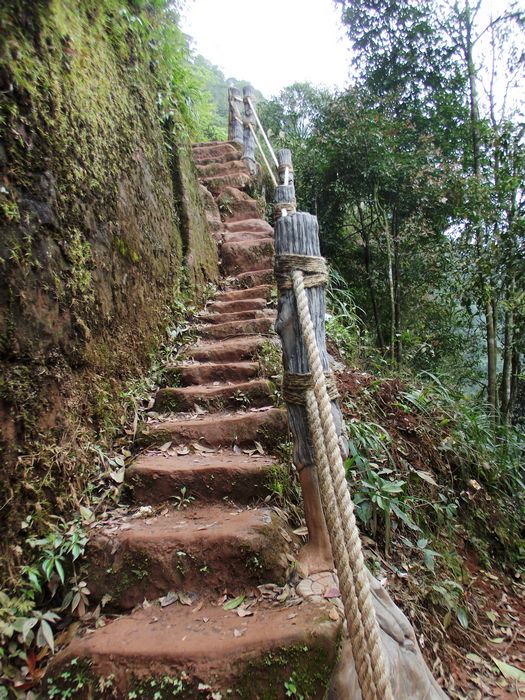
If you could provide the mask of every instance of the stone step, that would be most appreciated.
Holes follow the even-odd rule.
[[[248,272],[261,270],[265,270],[272,267],[273,263],[274,247],[274,242],[272,238],[263,238],[265,239],[230,243],[224,243],[221,248],[221,264],[223,272],[227,275],[234,275],[244,272]]]
[[[177,364],[172,367],[172,371],[177,374],[183,386],[208,384],[215,381],[224,382],[232,382],[245,381],[257,377],[259,370],[259,364],[256,362],[228,362],[224,363],[208,362],[203,363],[197,362],[190,364]]]
[[[234,243],[243,243],[249,241],[251,242],[270,238],[270,237],[267,231],[243,232],[232,232],[225,231],[223,234],[223,240],[225,244]]]
[[[207,164],[197,163],[197,169],[200,179],[205,180],[211,177],[225,177],[234,176],[241,172],[249,176],[250,174],[244,161],[240,160],[229,160],[225,162],[219,161],[208,162]]]
[[[229,301],[212,301],[207,305],[206,310],[212,313],[230,313],[267,308],[267,303],[266,298],[249,298],[247,299],[240,299]]]
[[[225,187],[216,199],[224,221],[230,224],[234,221],[259,218],[262,213],[259,205],[256,200],[251,197],[246,193],[234,187]]]
[[[203,158],[207,158],[211,160],[218,161],[227,160],[231,156],[233,160],[239,160],[242,155],[242,146],[234,141],[210,141],[206,143],[195,143],[192,147],[193,158],[197,163]]]
[[[235,188],[240,191],[244,189],[253,182],[252,176],[247,172],[240,171],[227,174],[204,177],[200,178],[205,187],[211,191],[216,196],[223,192],[226,189]]]
[[[222,410],[228,408],[233,409],[248,405],[253,406],[266,406],[272,404],[272,383],[265,379],[253,379],[245,382],[238,382],[220,383],[216,380],[215,384],[170,388],[172,387],[163,388],[158,390],[155,399],[154,410],[158,412],[180,412],[194,409],[195,405],[210,410]]]
[[[274,271],[272,267],[268,269],[243,272],[236,275],[233,279],[233,283],[243,288],[257,287],[261,285],[272,285],[274,281]]]
[[[275,444],[287,434],[287,421],[285,411],[275,408],[270,408],[266,410],[255,410],[243,412],[196,415],[194,417],[160,421],[149,424],[143,429],[141,437],[143,442],[149,444],[162,444],[170,440],[177,444],[202,440],[208,445],[215,446],[230,447],[234,444],[251,447],[256,440],[269,447]]]
[[[252,219],[248,219],[232,221],[225,223],[226,230],[230,232],[243,232],[247,233],[260,232],[267,232],[269,237],[273,236],[274,231],[270,224],[260,218],[254,218]]]
[[[179,495],[182,488],[187,488],[187,493],[199,500],[210,501],[221,501],[227,498],[238,503],[248,503],[256,499],[263,499],[269,494],[272,472],[275,462],[272,458],[255,453],[251,455],[229,451],[212,453],[193,452],[186,455],[169,454],[175,450],[143,454],[136,459],[126,472],[126,479],[133,487],[133,498],[135,502],[146,504],[157,504]]]
[[[257,335],[269,333],[274,321],[273,318],[264,317],[243,321],[241,327],[238,321],[233,321],[216,324],[209,324],[197,326],[196,330],[203,339],[224,339],[239,335],[239,329],[246,335]]]
[[[235,301],[241,299],[246,299],[263,298],[268,299],[272,288],[272,284],[266,284],[253,287],[254,288],[234,289],[229,289],[217,294],[214,301],[224,302],[225,301]]]
[[[201,142],[193,143],[191,147],[193,152],[200,149],[219,149],[225,147],[230,147],[235,148],[238,152],[242,152],[242,145],[234,141],[209,141],[205,142]]]
[[[177,495],[189,502],[177,509],[177,503],[146,518],[136,518],[134,513],[111,518],[91,530],[87,550],[88,569],[86,576],[92,600],[99,600],[105,595],[112,595],[111,608],[116,609],[129,609],[145,600],[152,601],[172,591],[205,592],[209,595],[218,595],[226,589],[233,594],[240,593],[248,587],[267,582],[284,584],[289,564],[298,548],[297,538],[292,534],[285,520],[270,508],[251,508],[220,504],[193,504],[189,499],[192,495],[187,491]]]
[[[188,359],[192,359],[198,362],[234,362],[237,360],[250,360],[257,357],[259,351],[263,345],[266,339],[262,336],[238,336],[218,342],[209,341],[200,343],[185,350],[182,357]]]
[[[260,309],[251,309],[232,312],[226,312],[220,309],[215,313],[203,313],[198,316],[198,320],[203,323],[210,323],[215,324],[233,321],[240,321],[251,320],[259,318],[270,318],[275,321],[276,315],[275,309],[266,308]]]
[[[117,700],[124,700],[130,697],[153,698],[153,693],[169,682],[177,685],[167,686],[160,697],[203,698],[207,697],[264,698],[283,700],[290,694],[284,683],[295,682],[302,696],[309,699],[326,697],[338,652],[341,623],[330,618],[331,604],[306,602],[290,608],[284,603],[259,602],[253,609],[254,615],[240,618],[235,611],[224,610],[222,606],[208,603],[198,610],[199,604],[188,606],[175,603],[165,608],[153,607],[138,610],[90,633],[75,638],[68,648],[53,660],[49,675],[60,688],[60,674],[64,673],[66,679],[77,676],[79,667],[90,669],[85,675],[83,697],[100,697],[99,678],[113,678],[111,697]]]
[[[240,151],[230,144],[224,144],[224,147],[202,147],[193,149],[193,155],[194,161],[197,167],[211,163],[215,163],[219,162],[224,163],[238,160],[241,154]]]

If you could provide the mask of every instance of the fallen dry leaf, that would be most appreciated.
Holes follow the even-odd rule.
[[[161,607],[166,607],[176,602],[179,598],[178,594],[172,591],[170,591],[164,596],[160,598],[159,599],[159,600]]]

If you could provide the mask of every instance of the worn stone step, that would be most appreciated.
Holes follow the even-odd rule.
[[[197,171],[201,179],[204,180],[211,177],[225,177],[234,176],[241,172],[249,176],[250,174],[244,161],[240,160],[227,160],[226,162],[222,161],[217,161],[209,162],[205,164],[201,163],[197,163]]]
[[[196,161],[200,155],[205,155],[209,158],[215,158],[215,160],[223,160],[227,154],[235,154],[235,158],[238,159],[242,153],[242,146],[234,141],[207,141],[203,143],[193,143],[192,148],[193,157]]]
[[[133,486],[133,501],[143,504],[157,504],[179,495],[182,488],[186,488],[189,494],[199,500],[219,502],[226,498],[239,503],[248,503],[256,499],[263,499],[270,493],[272,476],[275,469],[275,460],[267,456],[258,454],[235,453],[229,450],[212,453],[191,452],[185,455],[172,454],[177,448],[163,452],[159,451],[140,455],[126,471],[126,481]]]
[[[213,301],[235,301],[241,299],[268,298],[272,289],[272,284],[267,284],[263,285],[255,286],[253,288],[235,289],[231,289],[218,293]]]
[[[250,298],[246,299],[240,299],[229,301],[215,301],[211,302],[207,305],[206,310],[212,313],[232,313],[267,308],[267,303],[266,298]]]
[[[229,447],[235,444],[251,447],[256,440],[269,447],[275,444],[287,434],[287,425],[286,414],[282,409],[270,408],[264,411],[258,410],[243,412],[209,414],[175,420],[159,421],[147,425],[142,432],[141,436],[143,443],[154,444],[162,444],[169,440],[173,441],[177,444],[201,440],[209,445],[216,446]]]
[[[293,608],[261,602],[254,607],[252,616],[241,618],[233,611],[225,611],[222,606],[208,603],[198,610],[198,604],[186,606],[175,603],[165,608],[155,607],[140,609],[90,633],[75,638],[68,648],[53,660],[49,676],[60,687],[60,673],[66,674],[66,680],[76,676],[79,668],[90,668],[84,679],[85,697],[100,697],[99,678],[113,678],[111,697],[117,700],[126,700],[133,691],[137,697],[152,698],[163,682],[177,683],[177,687],[167,687],[165,697],[179,696],[185,699],[211,697],[284,700],[290,694],[284,683],[295,682],[302,696],[309,699],[326,697],[338,652],[341,623],[330,618],[331,604],[306,602]]]
[[[238,321],[232,321],[223,323],[200,325],[196,327],[196,330],[203,339],[224,339],[238,335],[240,330],[246,335],[257,335],[269,333],[274,321],[272,317],[262,317],[254,319],[242,321],[242,327]]]
[[[235,275],[242,272],[248,272],[260,270],[265,270],[272,267],[273,263],[274,247],[274,243],[272,238],[266,238],[259,240],[251,240],[233,243],[224,243],[221,248],[221,264],[223,272],[227,275]]]
[[[199,362],[234,362],[238,360],[249,360],[255,358],[266,340],[263,336],[239,336],[223,340],[219,342],[210,341],[206,342],[200,342],[196,345],[185,350],[181,358],[192,359]]]
[[[240,190],[244,189],[253,182],[252,176],[246,171],[236,171],[234,172],[222,175],[217,175],[200,178],[205,187],[211,191],[216,196],[223,192],[225,189],[234,188]]]
[[[230,232],[246,232],[244,233],[252,232],[267,232],[269,237],[273,236],[274,232],[270,224],[263,219],[259,218],[255,218],[251,219],[246,219],[226,222],[225,225],[226,230]]]
[[[227,244],[234,243],[244,243],[248,241],[252,242],[261,240],[271,238],[267,231],[245,232],[235,232],[231,233],[223,230],[223,242]]]
[[[232,382],[245,381],[257,377],[259,370],[259,364],[256,362],[227,362],[223,363],[213,362],[194,362],[190,364],[181,364],[173,365],[171,372],[179,378],[180,383],[184,386],[208,384],[215,381],[224,382]]]
[[[234,382],[209,384],[205,385],[173,388],[169,387],[158,390],[155,399],[154,410],[158,412],[180,412],[193,409],[195,405],[210,410],[222,410],[226,408],[238,408],[244,406],[266,406],[272,404],[272,394],[273,388],[271,382],[265,379],[254,379],[244,382]]]
[[[172,591],[199,592],[215,595],[226,589],[235,595],[250,586],[266,582],[284,583],[289,562],[288,553],[292,558],[298,548],[297,538],[292,534],[285,520],[270,508],[252,508],[220,504],[194,504],[188,499],[192,496],[187,490],[177,496],[188,501],[190,505],[177,509],[176,504],[146,518],[134,518],[134,513],[112,518],[91,530],[86,553],[88,569],[86,574],[92,600],[99,600],[105,595],[112,595],[111,605],[113,609],[130,609],[145,599],[152,601]]]
[[[226,223],[230,223],[234,221],[259,218],[262,214],[260,207],[256,200],[251,197],[246,193],[241,191],[235,187],[224,187],[217,197],[217,202],[223,219]]]
[[[214,313],[203,313],[198,316],[199,321],[203,323],[210,323],[215,324],[236,321],[240,321],[251,320],[259,318],[270,318],[275,321],[276,315],[275,309],[266,308],[260,309],[251,309],[232,312],[226,312],[220,309]]]
[[[274,278],[274,272],[272,267],[268,269],[243,272],[236,275],[233,279],[233,283],[242,288],[257,287],[261,285],[269,285],[273,284]]]

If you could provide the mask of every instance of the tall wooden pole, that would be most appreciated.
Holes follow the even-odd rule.
[[[252,106],[255,102],[255,95],[252,86],[245,86],[243,89],[244,113],[245,117],[244,122],[243,136],[244,140],[244,149],[243,158],[251,174],[255,175],[257,171],[257,166],[255,156],[255,151],[256,145],[254,133],[256,122]]]
[[[228,91],[229,109],[228,138],[231,141],[241,144],[243,144],[243,126],[242,113],[243,101],[241,92],[238,88],[230,87]]]

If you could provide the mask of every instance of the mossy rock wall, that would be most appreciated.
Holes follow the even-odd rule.
[[[67,511],[92,475],[61,455],[75,449],[84,435],[101,436],[113,425],[121,389],[129,378],[143,373],[168,321],[171,306],[184,284],[189,295],[198,296],[207,281],[217,276],[217,253],[206,224],[187,135],[183,125],[168,131],[159,119],[156,47],[141,34],[140,12],[152,11],[146,3],[121,0],[6,0],[0,9],[0,404],[1,447],[2,451],[0,527],[12,549],[1,553],[0,578],[17,558],[21,518],[43,505],[56,513]]]

